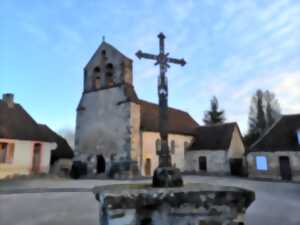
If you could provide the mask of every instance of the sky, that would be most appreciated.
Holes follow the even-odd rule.
[[[172,65],[167,74],[169,82],[169,105],[187,111],[201,125],[204,111],[209,109],[210,99],[215,95],[219,100],[220,108],[225,110],[227,122],[237,121],[243,133],[247,131],[248,115],[251,97],[257,89],[268,89],[276,94],[283,114],[300,113],[300,0],[294,0],[180,0],[135,0],[129,1],[83,0],[53,0],[49,1],[33,0],[0,0],[0,94],[11,92],[15,94],[15,101],[21,104],[31,115],[37,121],[48,125],[56,131],[75,128],[76,108],[81,96],[83,87],[83,68],[101,43],[104,35],[105,40],[134,61],[133,68],[134,85],[139,98],[157,103],[157,83],[158,67],[154,66],[152,61],[138,60],[134,54],[138,49],[155,54],[159,52],[157,34],[162,31],[166,36],[166,50],[172,57],[185,58],[187,64],[183,67]]]

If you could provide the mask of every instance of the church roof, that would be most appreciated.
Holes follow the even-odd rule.
[[[237,123],[226,123],[224,124],[208,126],[201,126],[197,127],[194,131],[195,135],[194,143],[190,146],[189,150],[228,150],[230,146],[233,134],[235,127],[239,128],[238,127]]]
[[[173,108],[169,107],[168,112],[168,132],[173,133],[180,134],[193,135],[193,132],[195,128],[199,126],[197,122],[186,112]],[[138,104],[139,103],[141,107],[141,129],[145,131],[150,131],[159,132],[159,108],[157,104],[151,103],[143,100],[139,100]]]
[[[0,100],[0,138],[11,139],[25,140],[29,140],[49,142],[54,142],[54,137],[42,131],[38,123],[25,111],[21,105],[14,103],[12,107],[9,107],[6,101]]]
[[[125,94],[127,97],[128,101],[134,102],[140,105],[141,111],[141,130],[146,131],[159,132],[159,108],[158,104],[153,103],[139,99],[132,85],[125,84]],[[178,134],[193,135],[195,128],[199,126],[199,125],[187,112],[177,109],[169,107],[168,110],[168,132]]]
[[[291,115],[283,115],[273,126],[268,129],[262,137],[249,148],[248,152],[267,151],[300,151],[300,145],[297,138],[297,133],[300,129],[300,114],[295,114]]]

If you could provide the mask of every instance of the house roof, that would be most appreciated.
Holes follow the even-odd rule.
[[[292,115],[284,115],[271,127],[265,132],[263,136],[249,148],[248,152],[267,151],[300,151],[300,146],[297,139],[297,132],[300,128],[300,114],[296,114]]]
[[[73,158],[74,154],[72,149],[66,140],[61,136],[52,130],[46,125],[40,124],[39,127],[40,125],[41,133],[42,131],[45,135],[52,136],[57,144],[57,148],[51,152],[51,163],[52,163],[58,159],[61,158]]]
[[[194,142],[193,143],[188,150],[228,150],[230,146],[234,129],[236,126],[239,130],[237,123],[226,123],[224,124],[208,126],[200,126],[194,130],[195,136]],[[241,133],[239,132],[239,133],[241,137]]]
[[[27,140],[39,141],[48,142],[55,142],[54,138],[50,135],[41,131],[39,124],[35,122],[33,118],[25,111],[21,105],[14,103],[12,107],[9,107],[6,101],[0,100],[0,138],[10,139]]]
[[[173,133],[191,135],[195,134],[194,133],[194,129],[200,125],[186,112],[173,108],[168,107],[168,132]],[[145,131],[151,131],[158,132],[159,130],[159,109],[158,105],[153,103],[142,100],[138,100],[138,104],[140,104],[141,110],[141,129]]]

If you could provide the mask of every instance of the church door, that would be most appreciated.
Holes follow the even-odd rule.
[[[290,162],[289,158],[286,156],[281,156],[283,157],[279,157],[280,169],[280,173],[283,180],[290,180],[292,179],[292,175],[291,171]]]
[[[151,176],[151,159],[149,158],[147,158],[145,164],[145,176]]]
[[[206,172],[207,170],[207,161],[205,156],[200,156],[199,159],[199,170],[202,171]]]
[[[38,173],[40,172],[41,156],[41,144],[37,143],[35,144],[34,145],[33,153],[32,164],[32,172],[34,173]]]
[[[104,173],[105,171],[105,160],[103,156],[101,155],[97,155],[97,173]]]

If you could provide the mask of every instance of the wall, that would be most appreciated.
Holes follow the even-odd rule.
[[[227,151],[223,150],[194,150],[192,151],[188,151],[186,154],[186,171],[193,172],[198,172],[199,170],[199,157],[201,156],[205,156],[207,160],[207,173],[218,174],[226,174],[230,173],[230,168],[228,160]]]
[[[84,156],[102,154],[105,158],[108,163],[114,154],[116,160],[122,158],[129,158],[131,146],[130,139],[130,102],[124,102],[126,99],[124,92],[123,86],[120,86],[94,92],[85,93],[83,94],[81,104],[85,110],[77,111],[76,134],[75,147],[75,151],[80,153]],[[119,103],[123,101],[123,103]]]
[[[232,138],[230,146],[228,153],[228,157],[231,158],[243,158],[245,153],[245,147],[243,143],[242,138],[240,135],[237,126],[236,128],[235,126],[234,131],[232,135]]]
[[[158,132],[154,132],[142,131],[142,150],[143,160],[141,165],[140,166],[143,175],[145,175],[144,172],[145,162],[147,158],[151,158],[151,167],[152,175],[156,167],[158,166],[158,157],[156,154],[156,140],[161,138]],[[192,136],[183,135],[177,134],[169,134],[168,136],[169,146],[171,146],[171,141],[175,139],[175,152],[172,156],[172,163],[177,165],[176,166],[176,167],[183,171],[184,169],[185,171],[185,165],[184,142],[188,142],[190,144],[193,138]]]
[[[139,166],[141,163],[142,153],[141,148],[142,150],[141,141],[140,122],[141,122],[140,109],[140,105],[132,102],[130,104],[130,112],[131,110],[130,117],[130,121],[131,145],[131,159],[137,161]]]
[[[40,142],[26,141],[7,139],[0,139],[1,142],[14,143],[14,155],[12,163],[0,163],[0,178],[4,178],[4,177],[18,174],[19,175],[27,175],[31,173],[32,166],[32,162],[33,150],[34,143],[42,143],[42,156],[40,168],[40,172],[48,174],[49,170],[51,151],[56,148],[56,143]]]
[[[279,159],[280,156],[287,156],[289,157],[292,173],[292,179],[295,181],[300,181],[300,152],[294,151],[265,152],[261,151],[263,152],[252,152],[247,154],[248,171],[249,177],[254,178],[263,178],[281,180],[280,170]],[[268,169],[267,171],[258,171],[256,168],[256,156],[266,156],[267,159]]]
[[[114,70],[114,74],[113,79],[114,83],[120,83],[124,82],[132,84],[132,61],[126,57],[117,50],[111,46],[104,42],[96,51],[84,69],[85,73],[84,86],[84,90],[87,91],[93,90],[93,80],[95,76],[101,76],[101,88],[106,87],[106,79],[103,72],[106,69],[101,67],[102,60],[102,51],[105,51],[107,60],[106,59],[106,64],[110,63],[113,64]],[[102,71],[96,74],[94,70],[97,66]]]

